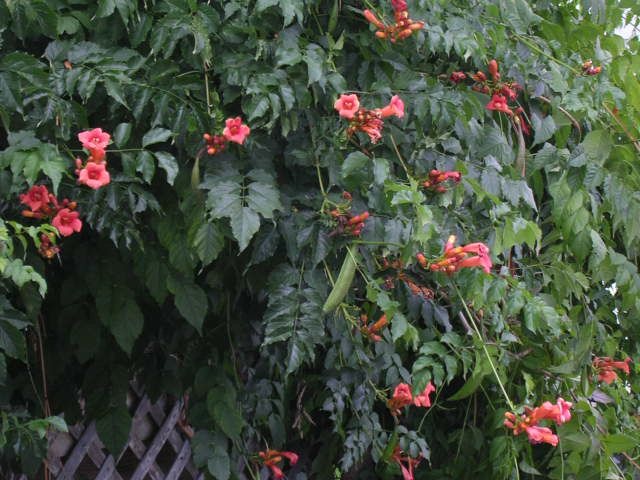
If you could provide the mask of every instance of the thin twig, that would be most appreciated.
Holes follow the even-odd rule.
[[[608,113],[612,116],[616,123],[624,132],[630,140],[638,152],[640,152],[640,141],[634,138],[632,134],[620,120],[616,114],[603,102],[603,106]]]
[[[563,107],[557,106],[554,107],[564,114],[570,121],[573,127],[577,129],[579,134],[579,139],[583,138],[582,137],[582,130],[578,121],[566,110]],[[537,96],[538,99],[552,106],[553,107],[551,100],[544,96]]]

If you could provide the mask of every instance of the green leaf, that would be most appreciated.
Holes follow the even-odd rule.
[[[324,78],[324,67],[323,69],[325,58],[324,51],[318,44],[310,43],[307,47],[304,59],[307,64],[308,76],[308,85],[318,82]]]
[[[166,152],[161,151],[159,152],[153,152],[158,161],[160,168],[164,169],[166,173],[167,179],[167,183],[172,186],[178,173],[179,169],[178,165],[174,156]]]
[[[633,437],[626,434],[619,433],[617,434],[613,434],[607,435],[602,438],[602,442],[608,454],[618,453],[627,451],[631,452],[638,446],[639,440]]]
[[[173,133],[169,130],[164,128],[153,128],[144,134],[142,141],[142,146],[146,147],[153,144],[164,142],[171,137]]]
[[[209,391],[207,395],[207,408],[216,423],[224,433],[226,435],[233,440],[237,440],[239,438],[244,422],[235,397],[236,393],[232,386],[227,388],[215,388]]]
[[[155,162],[153,156],[150,152],[146,150],[141,150],[136,159],[136,171],[142,173],[143,178],[146,183],[151,183],[155,172]]]
[[[182,278],[173,277],[169,277],[168,287],[169,291],[174,294],[176,307],[182,316],[200,333],[202,332],[202,327],[208,308],[208,299],[203,289],[194,283]]]
[[[129,139],[130,138],[133,126],[131,123],[119,123],[114,130],[113,136],[114,142],[116,146],[121,147],[125,146]]]
[[[26,343],[25,338],[21,331],[13,325],[5,321],[0,321],[0,350],[7,356],[21,360],[26,362]]]
[[[479,351],[481,349],[476,345],[477,350],[476,351],[475,366],[472,374],[463,386],[453,395],[448,400],[460,400],[469,396],[474,393],[481,384],[484,378],[492,371],[488,360],[483,352]]]
[[[239,213],[242,207],[241,194],[242,188],[239,183],[231,181],[226,181],[215,184],[211,189],[208,195],[207,205],[210,210],[210,215],[214,218],[230,217]]]
[[[216,259],[224,246],[224,237],[216,223],[204,223],[198,230],[195,236],[193,244],[200,259],[205,266],[208,265]]]
[[[207,468],[210,474],[217,480],[227,480],[230,476],[230,461],[229,456],[226,450],[216,446],[213,452],[207,462]]]
[[[549,115],[541,119],[538,115],[534,114],[532,117],[532,121],[534,132],[534,140],[532,145],[535,145],[543,143],[552,137],[556,130],[556,125],[553,116]]]
[[[126,108],[129,108],[126,100],[123,85],[120,80],[112,78],[105,77],[104,81],[104,85],[106,89],[108,95]]]
[[[111,408],[102,416],[96,420],[96,430],[102,442],[110,453],[115,456],[119,454],[122,448],[126,445],[131,427],[132,420],[126,405],[120,405]]]
[[[106,286],[98,291],[95,299],[98,313],[100,319],[113,335],[120,346],[126,353],[130,354],[135,341],[142,332],[144,321],[143,315],[133,297],[133,293],[128,288],[118,285],[113,286]]]
[[[0,386],[6,386],[7,384],[7,367],[6,358],[4,354],[0,352]],[[0,442],[0,450],[3,446],[1,440]],[[2,434],[0,431],[0,439]]]
[[[582,143],[585,153],[588,157],[589,161],[601,166],[608,159],[613,146],[612,140],[608,132],[604,130],[593,130],[586,135]]]
[[[272,218],[274,210],[282,210],[283,207],[280,201],[280,194],[277,188],[268,184],[257,182],[253,182],[247,187],[248,193],[246,200],[247,206],[254,211],[259,213],[266,218]]]
[[[249,207],[242,207],[238,213],[231,216],[230,221],[233,234],[238,243],[240,252],[246,249],[250,241],[258,230],[260,226],[260,219],[257,213]]]

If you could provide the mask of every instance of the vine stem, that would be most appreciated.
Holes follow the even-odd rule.
[[[517,34],[514,36],[523,43],[524,43],[532,49],[538,53],[544,56],[558,64],[563,66],[567,68],[575,74],[577,75],[581,75],[581,72],[576,69],[572,66],[563,61],[558,59],[552,55],[544,51],[532,42],[521,35]]]
[[[409,179],[412,179],[412,177],[409,173],[408,169],[400,153],[393,135],[390,135],[391,140],[395,151],[398,158],[406,174]]]
[[[465,300],[461,294],[456,284],[452,282],[453,285],[466,313],[467,317],[481,342],[482,348],[489,363],[493,373],[510,409],[515,412],[515,405],[511,400],[500,378],[494,363],[490,355],[480,331],[473,317],[466,304]]]
[[[354,240],[350,243],[356,244],[367,245],[376,245],[387,246],[387,245],[399,247],[405,247],[405,245],[393,242],[372,241],[362,240]]]
[[[630,131],[627,128],[620,120],[616,114],[611,110],[605,102],[603,102],[603,106],[605,110],[609,113],[616,123],[624,132],[630,140],[638,152],[640,152],[640,142],[632,136]]]
[[[579,134],[579,138],[582,139],[582,130],[578,121],[564,108],[559,106],[554,106],[569,119],[573,127],[577,129]],[[551,100],[544,96],[541,95],[536,97],[536,98],[553,107]]]

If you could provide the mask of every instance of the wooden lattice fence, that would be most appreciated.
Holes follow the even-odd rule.
[[[107,451],[96,432],[95,421],[85,425],[80,424],[69,427],[69,433],[57,432],[50,434],[47,462],[50,480],[203,480],[203,476],[194,466],[191,460],[191,449],[189,439],[179,424],[183,406],[182,400],[169,402],[166,396],[161,397],[156,403],[152,404],[147,395],[132,389],[131,396],[135,404],[132,426],[127,443],[123,449],[115,455]],[[14,476],[9,480],[27,480],[26,476]]]

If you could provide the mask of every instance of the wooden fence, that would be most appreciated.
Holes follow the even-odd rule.
[[[115,455],[107,451],[97,435],[94,421],[86,425],[74,425],[69,428],[69,433],[55,432],[50,435],[47,462],[49,473],[48,477],[53,480],[201,480],[205,477],[196,470],[191,460],[191,451],[189,439],[179,425],[183,404],[181,399],[170,403],[164,395],[155,404],[151,403],[147,395],[132,389],[131,395],[135,404],[132,426],[127,443],[123,449]],[[8,480],[27,480],[26,476],[22,475]],[[37,478],[45,478],[43,474]]]

